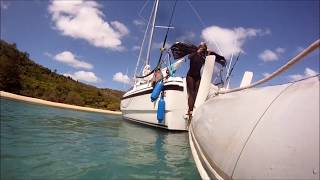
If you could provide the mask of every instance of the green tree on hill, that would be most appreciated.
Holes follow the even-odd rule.
[[[112,110],[116,111],[120,109],[120,98],[124,95],[122,91],[107,89],[101,89],[73,80],[72,78],[57,74],[57,70],[52,71],[36,63],[29,59],[29,54],[25,52],[21,52],[17,49],[16,44],[10,44],[0,39],[0,90],[31,97],[40,98],[46,100],[63,103],[89,107]]]

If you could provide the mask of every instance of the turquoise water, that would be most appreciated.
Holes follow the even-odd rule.
[[[200,177],[194,163],[188,141],[188,133],[173,133],[132,123],[124,120],[119,116],[74,111],[19,102],[5,99],[1,99],[1,179],[200,179]]]

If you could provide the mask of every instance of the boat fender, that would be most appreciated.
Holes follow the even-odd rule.
[[[163,92],[162,94],[159,101],[158,102],[157,117],[158,123],[162,123],[164,119],[165,115],[165,104]]]
[[[151,102],[153,102],[157,99],[158,99],[159,96],[161,91],[162,91],[164,84],[162,80],[160,82],[159,80],[153,89],[151,96]]]

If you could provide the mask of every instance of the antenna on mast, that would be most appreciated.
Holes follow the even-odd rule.
[[[230,78],[233,70],[239,59],[239,57],[241,53],[241,51],[239,51],[237,58],[235,62],[229,72],[226,77],[227,89],[229,88]],[[230,64],[231,66],[231,63]]]

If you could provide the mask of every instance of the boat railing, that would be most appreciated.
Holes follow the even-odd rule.
[[[242,87],[233,89],[222,90],[216,91],[216,95],[220,94],[224,94],[234,92],[243,90],[255,87],[256,86],[260,85],[270,80],[284,72],[291,68],[294,65],[303,59],[308,55],[318,48],[320,47],[320,39],[318,39],[310,45],[297,55],[291,59],[285,64],[272,73],[270,75],[247,86]]]

